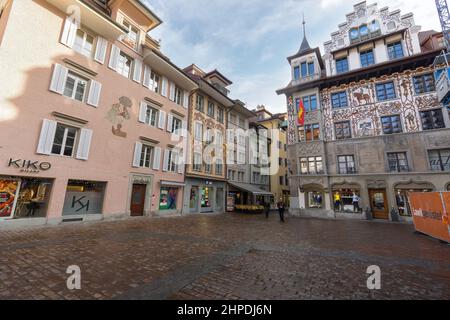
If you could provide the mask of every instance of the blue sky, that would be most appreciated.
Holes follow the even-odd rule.
[[[286,112],[285,97],[275,95],[275,90],[285,86],[290,81],[290,70],[286,57],[297,52],[302,38],[301,23],[303,11],[307,24],[307,36],[311,46],[319,46],[323,54],[323,43],[329,39],[332,32],[336,31],[339,24],[345,21],[345,14],[353,10],[353,5],[359,0],[175,0],[143,0],[165,22],[149,35],[162,40],[162,51],[176,64],[182,68],[194,63],[206,71],[216,68],[233,81],[230,97],[244,101],[249,109],[253,109],[259,104],[265,104],[272,112]],[[433,0],[400,0],[394,1],[382,0],[377,2],[380,8],[388,5],[392,10],[401,9],[403,14],[414,12],[416,23],[422,26],[422,30],[433,29],[440,30],[438,17]]]

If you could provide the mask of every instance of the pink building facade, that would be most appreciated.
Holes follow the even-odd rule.
[[[160,19],[138,0],[32,0],[26,1],[0,0],[0,127],[3,131],[0,146],[0,225],[54,223],[131,216],[148,216],[178,214],[182,212],[184,185],[184,161],[187,122],[190,92],[198,86],[159,51],[159,43],[146,34],[161,23]]]

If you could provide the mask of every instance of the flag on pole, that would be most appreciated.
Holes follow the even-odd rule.
[[[300,97],[299,101],[298,110],[298,125],[300,126],[304,126],[305,122],[305,108],[302,100]]]

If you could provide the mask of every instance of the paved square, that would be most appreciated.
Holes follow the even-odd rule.
[[[228,214],[218,216],[193,216],[178,218],[150,219],[142,218],[119,221],[67,225],[55,227],[41,227],[22,230],[0,231],[0,299],[354,299],[450,299],[450,246],[416,233],[411,225],[356,221],[340,221],[288,218],[286,224],[280,224],[274,214],[268,221],[262,216]],[[368,291],[366,270],[369,265],[378,265],[381,269],[382,290]],[[71,265],[77,265],[81,268],[82,290],[68,291],[66,268]]]

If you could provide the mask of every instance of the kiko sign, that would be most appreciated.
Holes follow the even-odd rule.
[[[48,162],[42,162],[29,160],[17,159],[10,158],[9,162],[8,167],[13,167],[18,169],[22,172],[35,173],[37,173],[41,171],[47,171],[51,169],[51,164]]]

